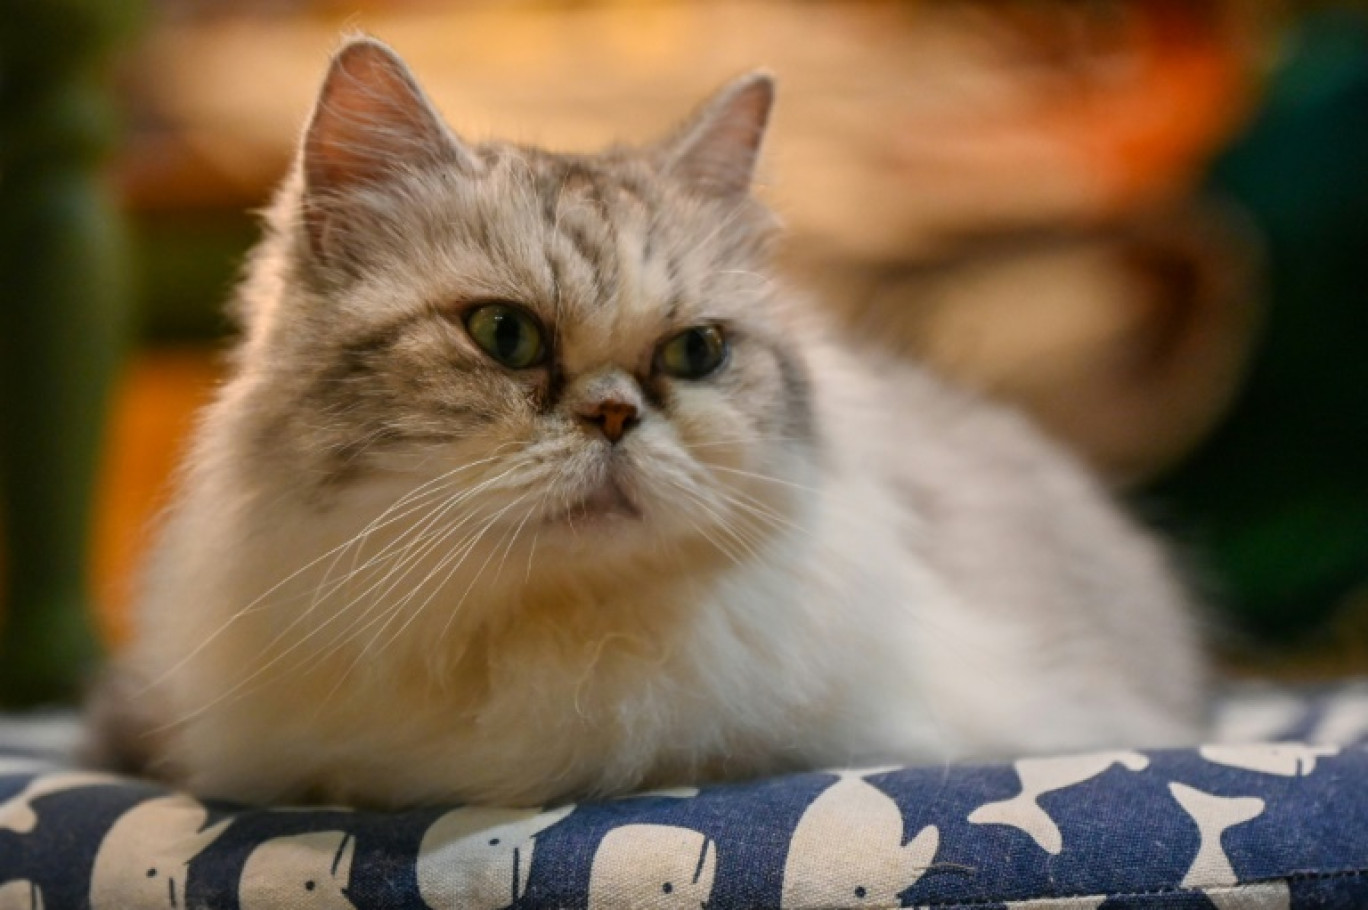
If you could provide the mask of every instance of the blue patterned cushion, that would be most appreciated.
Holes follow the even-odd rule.
[[[265,810],[199,802],[151,784],[62,769],[75,731],[70,718],[0,722],[0,910],[15,908],[416,908],[693,908],[751,910],[917,907],[958,908],[1242,908],[1368,907],[1368,752],[1357,744],[1368,735],[1368,682],[1308,694],[1247,688],[1223,702],[1216,744],[1193,750],[1100,753],[995,764],[803,774],[748,783],[656,793],[544,811],[453,808],[382,814],[341,809]]]

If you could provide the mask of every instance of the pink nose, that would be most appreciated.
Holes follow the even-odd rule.
[[[608,397],[589,404],[578,412],[581,419],[598,426],[604,435],[611,443],[616,444],[631,429],[639,422],[638,410],[635,405],[620,399]]]

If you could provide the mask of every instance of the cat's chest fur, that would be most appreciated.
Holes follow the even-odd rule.
[[[234,618],[246,577],[278,578],[295,529],[282,521],[274,534],[257,531],[255,561],[241,545],[231,574],[200,566],[199,589],[225,623],[220,633],[174,673],[173,701],[190,717],[183,731],[181,763],[201,770],[188,779],[197,790],[267,801],[294,795],[395,805],[455,798],[522,804],[540,803],[564,792],[588,794],[829,764],[860,757],[879,736],[844,729],[864,722],[856,666],[873,663],[896,688],[915,687],[915,665],[899,668],[888,636],[852,635],[870,606],[890,597],[900,574],[838,567],[843,559],[897,565],[870,545],[842,553],[839,542],[806,536],[775,545],[761,562],[738,567],[717,559],[700,562],[692,578],[672,575],[651,564],[524,585],[519,568],[505,567],[500,580],[458,573],[437,590],[419,615],[387,616],[349,586],[320,599],[310,593],[335,587],[336,559],[292,550],[294,558],[319,563],[282,586],[253,615]],[[290,706],[269,738],[257,736],[266,716]],[[920,725],[913,731],[929,746],[936,738]],[[499,551],[472,553],[472,567]],[[904,721],[922,713],[904,703]],[[452,621],[459,610],[479,621]],[[351,527],[323,539],[345,538]]]

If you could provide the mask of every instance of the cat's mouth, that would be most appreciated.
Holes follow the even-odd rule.
[[[642,518],[641,510],[616,479],[610,477],[584,497],[552,512],[546,520],[547,524],[573,527],[617,520],[638,520]]]

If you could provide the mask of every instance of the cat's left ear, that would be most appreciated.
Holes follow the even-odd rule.
[[[749,190],[775,97],[775,81],[767,72],[754,72],[739,78],[725,86],[706,102],[659,147],[663,170],[708,195],[725,198],[742,196]]]
[[[449,130],[404,63],[389,47],[371,37],[349,39],[333,56],[303,140],[302,157],[306,230],[315,253],[324,253],[327,241],[329,215],[349,193],[384,181],[403,171],[437,166],[468,170],[475,168],[473,156]]]

